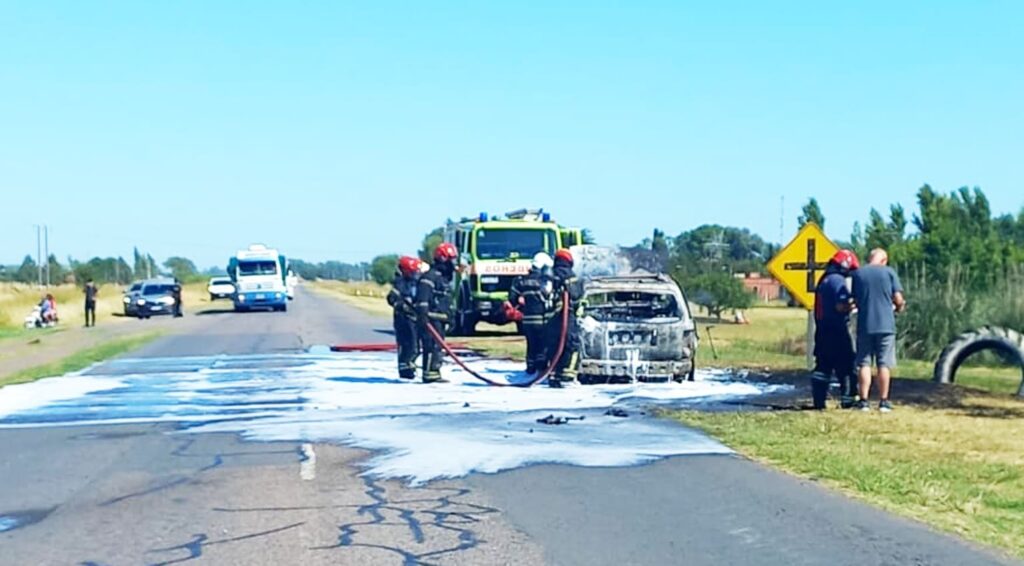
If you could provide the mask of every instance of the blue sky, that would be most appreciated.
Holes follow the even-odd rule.
[[[706,223],[740,225],[778,241],[782,197],[787,238],[804,201],[816,195],[825,210],[828,233],[845,239],[854,221],[897,200],[912,207],[915,191],[924,181],[945,192],[966,185],[983,187],[997,212],[1018,212],[1024,204],[1024,42],[1020,41],[1024,7],[1020,2],[418,2],[7,2],[0,4],[0,244],[0,263],[13,263],[35,250],[34,223],[51,225],[51,252],[82,259],[97,255],[130,255],[134,244],[161,259],[176,254],[192,257],[200,266],[221,265],[234,250],[252,241],[267,242],[296,257],[355,261],[380,253],[414,251],[423,233],[451,216],[543,206],[563,222],[590,227],[602,243],[636,243],[657,226],[672,234]]]

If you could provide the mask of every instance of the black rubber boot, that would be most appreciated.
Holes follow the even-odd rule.
[[[826,404],[830,382],[827,376],[816,371],[812,376],[811,381],[812,396],[813,406],[815,410],[825,410]]]

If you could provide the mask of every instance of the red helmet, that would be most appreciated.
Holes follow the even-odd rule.
[[[566,262],[570,265],[573,265],[574,259],[570,250],[564,248],[557,251],[554,256],[554,260],[556,261],[560,260]]]
[[[420,269],[421,260],[415,257],[407,256],[402,256],[398,262],[398,268],[401,274],[406,277],[410,277],[413,275],[418,273]]]
[[[841,249],[833,255],[830,261],[833,264],[843,269],[851,271],[859,268],[859,261],[856,255],[853,251],[846,249]]]
[[[447,242],[443,242],[435,249],[433,257],[435,261],[454,261],[458,256],[458,252],[456,247],[451,243]]]

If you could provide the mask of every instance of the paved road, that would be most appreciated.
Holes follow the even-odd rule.
[[[244,442],[232,434],[177,434],[169,424],[0,430],[5,456],[0,462],[0,525],[0,541],[0,564],[485,564],[1005,564],[1013,562],[859,504],[734,456],[679,457],[645,467],[608,469],[540,466],[411,489],[396,482],[378,482],[359,477],[357,464],[365,452],[320,444]],[[386,323],[329,300],[303,292],[288,313],[207,313],[182,320],[182,334],[163,338],[132,355],[152,357],[296,351],[316,344],[387,341]]]

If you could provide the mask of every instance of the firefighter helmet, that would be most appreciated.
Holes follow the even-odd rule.
[[[574,259],[572,253],[567,249],[563,248],[558,250],[555,254],[554,259],[556,262],[560,260],[569,264],[570,266],[574,264]]]
[[[402,256],[398,262],[398,269],[402,276],[406,277],[410,277],[420,272],[420,264],[422,263],[418,258],[409,256]]]
[[[551,256],[544,252],[539,252],[533,257],[532,264],[532,268],[539,270],[552,267],[553,263]]]
[[[435,261],[454,261],[458,256],[457,248],[451,242],[443,242],[438,245],[434,252],[433,256]]]
[[[842,249],[837,251],[830,260],[831,263],[847,271],[852,271],[859,268],[859,261],[856,255],[853,251],[846,249]]]

